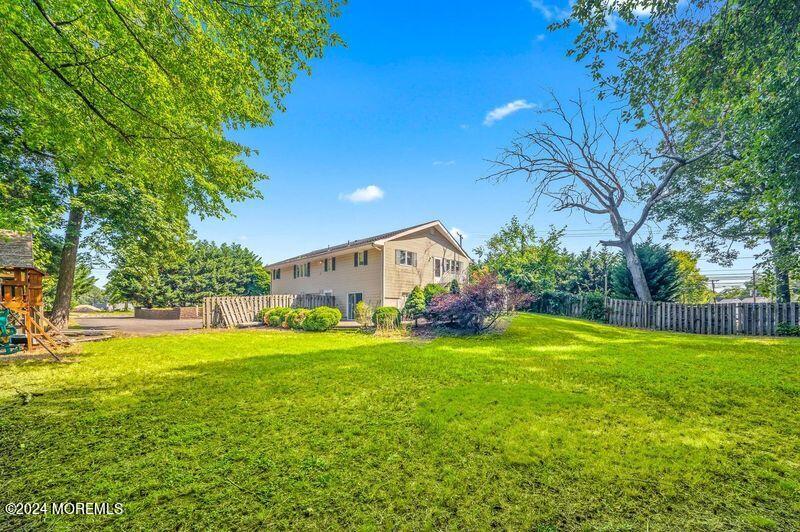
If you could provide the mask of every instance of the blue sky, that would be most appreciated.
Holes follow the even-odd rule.
[[[329,50],[325,58],[314,63],[312,76],[300,75],[273,127],[232,132],[231,137],[259,151],[248,163],[271,178],[258,186],[265,198],[232,205],[233,217],[192,221],[198,237],[219,242],[241,242],[269,263],[312,249],[434,219],[464,232],[466,249],[471,250],[516,214],[545,232],[550,224],[568,227],[567,247],[574,250],[596,245],[605,220],[597,217],[586,220],[582,215],[529,210],[530,189],[521,179],[497,185],[477,180],[489,172],[489,160],[521,130],[533,127],[541,117],[535,109],[549,102],[549,90],[566,99],[592,87],[584,67],[566,57],[573,31],[548,32],[546,28],[559,9],[536,0],[508,0],[501,2],[387,2],[352,0],[333,24],[347,45]],[[349,201],[370,197],[371,188],[350,198],[352,192],[372,186],[381,190],[372,201]],[[752,261],[744,260],[735,267],[747,268]]]

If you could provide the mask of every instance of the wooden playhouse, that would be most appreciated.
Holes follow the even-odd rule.
[[[40,347],[56,358],[55,350],[69,343],[60,331],[45,316],[43,306],[43,289],[42,282],[45,274],[33,264],[32,236],[20,234],[5,230],[0,230],[0,317],[3,326],[0,337],[0,355],[24,348],[29,351]]]

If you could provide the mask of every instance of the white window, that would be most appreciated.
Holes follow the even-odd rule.
[[[417,262],[417,253],[409,251],[403,250],[396,250],[395,253],[396,264],[403,265],[412,266],[416,266]]]
[[[438,258],[434,258],[434,278],[438,280],[442,275],[442,259]]]

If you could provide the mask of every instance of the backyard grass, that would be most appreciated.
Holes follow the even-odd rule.
[[[307,333],[256,330],[120,339],[85,346],[79,364],[54,364],[38,362],[0,365],[0,502],[121,501],[126,507],[122,516],[10,517],[0,514],[0,528],[98,526],[140,530],[292,528],[511,529],[800,529],[800,340],[712,337],[629,330],[555,317],[519,315],[503,334],[427,341],[375,337],[353,332]]]

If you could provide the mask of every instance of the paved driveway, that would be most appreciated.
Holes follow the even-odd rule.
[[[202,320],[198,319],[172,320],[159,320],[139,319],[128,316],[107,316],[75,315],[72,320],[81,328],[105,331],[109,334],[116,334],[138,336],[143,336],[170,333],[180,333],[202,328]]]

